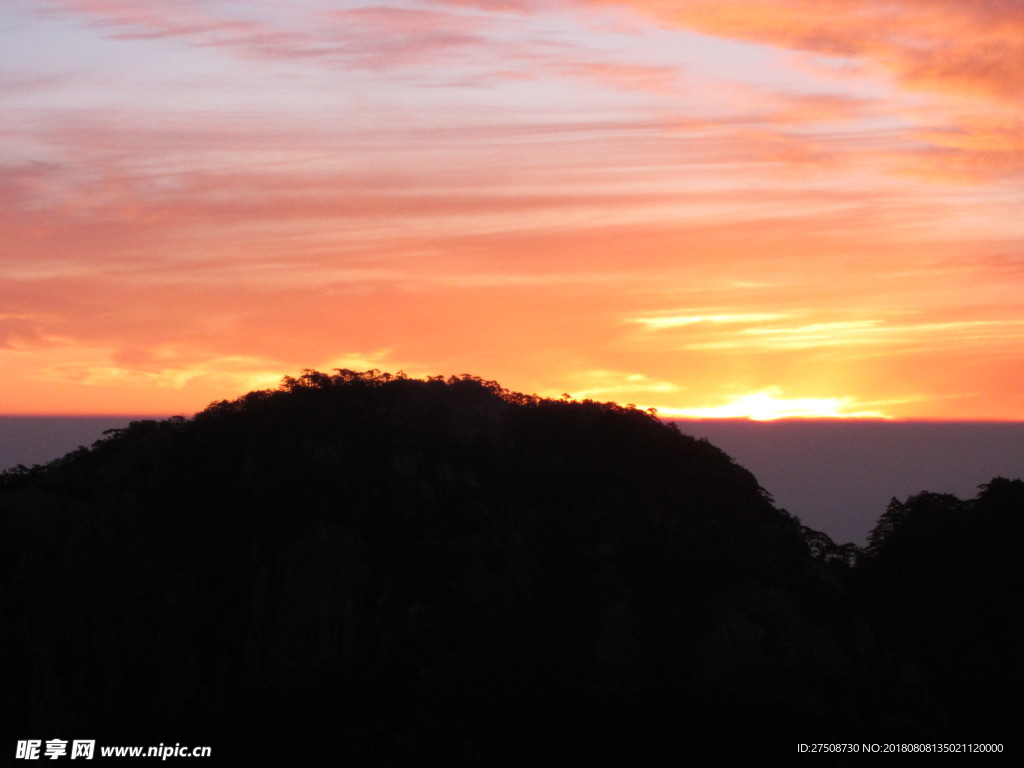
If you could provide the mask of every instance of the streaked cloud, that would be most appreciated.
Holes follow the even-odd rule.
[[[893,354],[893,347],[926,348],[932,350],[957,347],[966,344],[991,344],[1004,345],[1024,341],[1024,320],[968,320],[930,323],[892,322],[885,323],[878,320],[856,320],[813,323],[804,326],[744,328],[729,338],[711,341],[703,341],[688,345],[689,350],[729,350],[814,349],[832,347],[869,347],[883,354]]]
[[[588,0],[596,5],[629,7],[671,25],[778,48],[814,54],[822,58],[803,62],[823,74],[832,72],[837,84],[868,76],[889,78],[906,91],[939,96],[923,105],[905,104],[896,111],[921,128],[908,136],[921,144],[913,167],[918,172],[964,182],[986,177],[1018,175],[1024,170],[1024,153],[1018,105],[1024,89],[1024,6],[1014,2],[965,2],[950,0],[692,0],[683,4],[661,0]],[[843,104],[842,99],[826,98],[821,104]]]
[[[704,323],[715,324],[750,324],[776,320],[788,317],[784,314],[764,313],[741,313],[737,314],[718,314],[678,315],[674,314],[646,317],[632,318],[628,321],[639,324],[650,330],[658,330],[682,327]]]
[[[862,58],[893,73],[904,85],[954,91],[985,90],[999,96],[1021,93],[1024,88],[1024,8],[1013,2],[961,2],[953,0],[693,0],[681,4],[668,0],[594,0],[599,4],[629,6],[663,21],[723,36],[850,59]]]
[[[647,397],[669,397],[680,391],[680,386],[671,382],[654,380],[643,374],[598,369],[575,373],[569,381],[585,382],[581,388],[573,387],[571,392],[564,393],[578,400],[588,399],[592,400],[625,402],[623,395],[634,397],[640,395]],[[559,396],[552,392],[544,394],[551,396]]]

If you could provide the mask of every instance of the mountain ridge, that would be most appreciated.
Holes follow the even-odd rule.
[[[683,435],[646,412],[613,404],[537,398],[470,376],[418,380],[378,372],[306,372],[281,387],[215,403],[191,419],[138,422],[43,467],[5,473],[0,480],[3,574],[4,653],[14,677],[5,701],[7,719],[25,732],[61,729],[101,734],[118,744],[163,729],[213,739],[234,756],[285,751],[291,742],[335,733],[334,749],[365,764],[511,765],[666,760],[699,748],[735,750],[759,742],[790,751],[794,740],[844,734],[882,738],[930,733],[944,722],[921,658],[863,596],[872,579],[853,575],[856,558],[775,507],[755,477],[710,443]],[[310,755],[325,756],[329,748],[303,742]],[[730,734],[738,728],[749,737],[741,746]]]

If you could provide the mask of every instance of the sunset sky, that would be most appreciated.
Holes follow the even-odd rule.
[[[311,368],[376,368],[419,375],[471,373],[529,393],[633,403],[668,416],[863,416],[923,419],[1024,420],[1024,0],[426,0],[371,3],[301,0],[2,0],[0,18],[0,414],[186,414]]]

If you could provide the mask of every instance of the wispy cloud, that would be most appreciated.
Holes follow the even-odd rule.
[[[682,390],[680,386],[671,382],[653,379],[643,374],[597,369],[576,373],[571,378],[586,383],[579,387],[572,387],[572,391],[565,393],[578,400],[589,399],[593,400],[625,402],[624,395],[633,398],[638,396],[643,397],[671,398]]]
[[[875,320],[861,320],[815,323],[803,326],[774,328],[745,328],[731,338],[697,342],[686,346],[691,349],[704,350],[792,350],[837,347],[851,347],[870,348],[878,354],[887,349],[892,353],[894,347],[935,350],[956,348],[968,344],[991,344],[1003,346],[1024,341],[1024,321],[988,320],[969,320],[929,323],[885,323]]]
[[[784,314],[774,313],[726,313],[724,314],[670,314],[636,318],[632,318],[628,321],[639,324],[650,330],[659,330],[683,327],[700,324],[751,324],[777,320],[788,317]]]
[[[819,71],[833,71],[835,61],[859,61],[877,75],[889,77],[905,91],[941,96],[918,114],[906,106],[898,111],[920,124],[920,130],[908,135],[922,144],[914,167],[947,180],[969,181],[1024,172],[1024,152],[1018,107],[1024,88],[1024,8],[1017,3],[963,2],[956,0],[806,0],[693,0],[682,4],[656,0],[588,0],[598,5],[630,7],[665,23],[735,39],[827,57]],[[844,104],[842,98],[822,97],[817,104],[839,117]],[[816,119],[830,119],[824,110]]]
[[[708,33],[845,58],[863,58],[893,73],[905,86],[971,92],[982,89],[999,96],[1019,95],[1024,87],[1024,10],[1017,3],[995,2],[966,3],[955,0],[783,0],[774,3],[761,0],[690,0],[684,4],[658,0],[594,0],[599,4],[631,7],[669,23],[700,29]]]

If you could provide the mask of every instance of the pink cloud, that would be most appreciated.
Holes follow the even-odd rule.
[[[22,74],[9,71],[0,73],[0,91],[10,96],[29,94],[54,91],[68,84],[70,77],[62,75],[34,74]]]
[[[908,172],[932,179],[974,182],[999,178],[1024,173],[1024,121],[1015,110],[958,114],[953,125],[923,127],[914,132],[914,137],[924,146],[902,166]]]
[[[550,3],[546,3],[542,0],[438,0],[440,4],[474,8],[486,11],[494,11],[505,12],[509,11],[522,12],[541,10],[546,7],[550,7]]]
[[[570,76],[594,80],[613,87],[631,91],[643,90],[661,94],[678,94],[682,91],[679,68],[667,66],[657,66],[619,63],[607,61],[574,61],[562,63],[556,69]]]
[[[126,30],[116,33],[115,37],[144,39],[168,37],[183,37],[212,40],[223,40],[229,37],[250,35],[265,30],[259,23],[225,18],[208,12],[211,3],[200,0],[164,0],[159,3],[140,3],[133,0],[35,0],[47,12],[82,17],[100,26]]]
[[[1016,3],[949,0],[708,0],[562,0],[563,8],[597,4],[635,9],[662,22],[715,35],[833,56],[863,58],[886,70],[908,87],[953,92],[984,92],[1004,98],[1024,92],[1024,7]],[[140,3],[133,0],[35,0],[50,12],[77,15],[116,30],[117,37],[184,37],[198,44],[233,47],[244,55],[262,57],[346,57],[380,69],[391,54],[401,61],[428,60],[431,52],[498,43],[488,32],[499,28],[504,12],[541,13],[552,6],[525,0],[437,0],[438,10],[369,5],[355,9],[321,12],[275,23],[231,17],[222,6],[199,0],[168,0],[158,3]],[[324,19],[340,22],[337,26],[317,26]],[[382,52],[373,56],[375,44]]]
[[[1020,95],[1024,88],[1024,5],[1005,2],[964,2],[960,0],[728,0],[691,0],[681,3],[670,0],[588,0],[597,4],[627,6],[666,22],[712,34],[776,46],[844,57],[863,57],[890,71],[907,87],[960,92],[982,91],[1001,97]]]
[[[883,117],[887,111],[918,124],[904,132],[898,153],[884,147],[878,158],[896,172],[947,182],[975,183],[1024,173],[1024,141],[1019,118],[1019,101],[1024,92],[1024,4],[1001,2],[963,2],[955,0],[698,0],[680,3],[663,0],[584,0],[594,5],[627,7],[641,12],[665,24],[723,37],[864,62],[877,74],[887,74],[904,89],[933,97],[928,104],[915,110],[890,98],[887,105],[828,94],[760,94],[750,88],[741,96],[749,117],[759,110],[764,120],[758,127],[770,129],[788,122],[813,124],[854,120],[865,113]]]
[[[488,42],[483,33],[485,18],[455,12],[407,9],[399,6],[368,6],[345,10],[314,10],[295,14],[272,22],[232,17],[226,13],[231,8],[200,0],[177,0],[173,2],[141,3],[130,0],[36,0],[51,12],[87,19],[97,26],[110,29],[112,38],[141,40],[178,37],[198,46],[226,48],[245,58],[343,61],[348,65],[378,70],[399,68],[413,64],[437,62],[442,53],[478,48]]]

